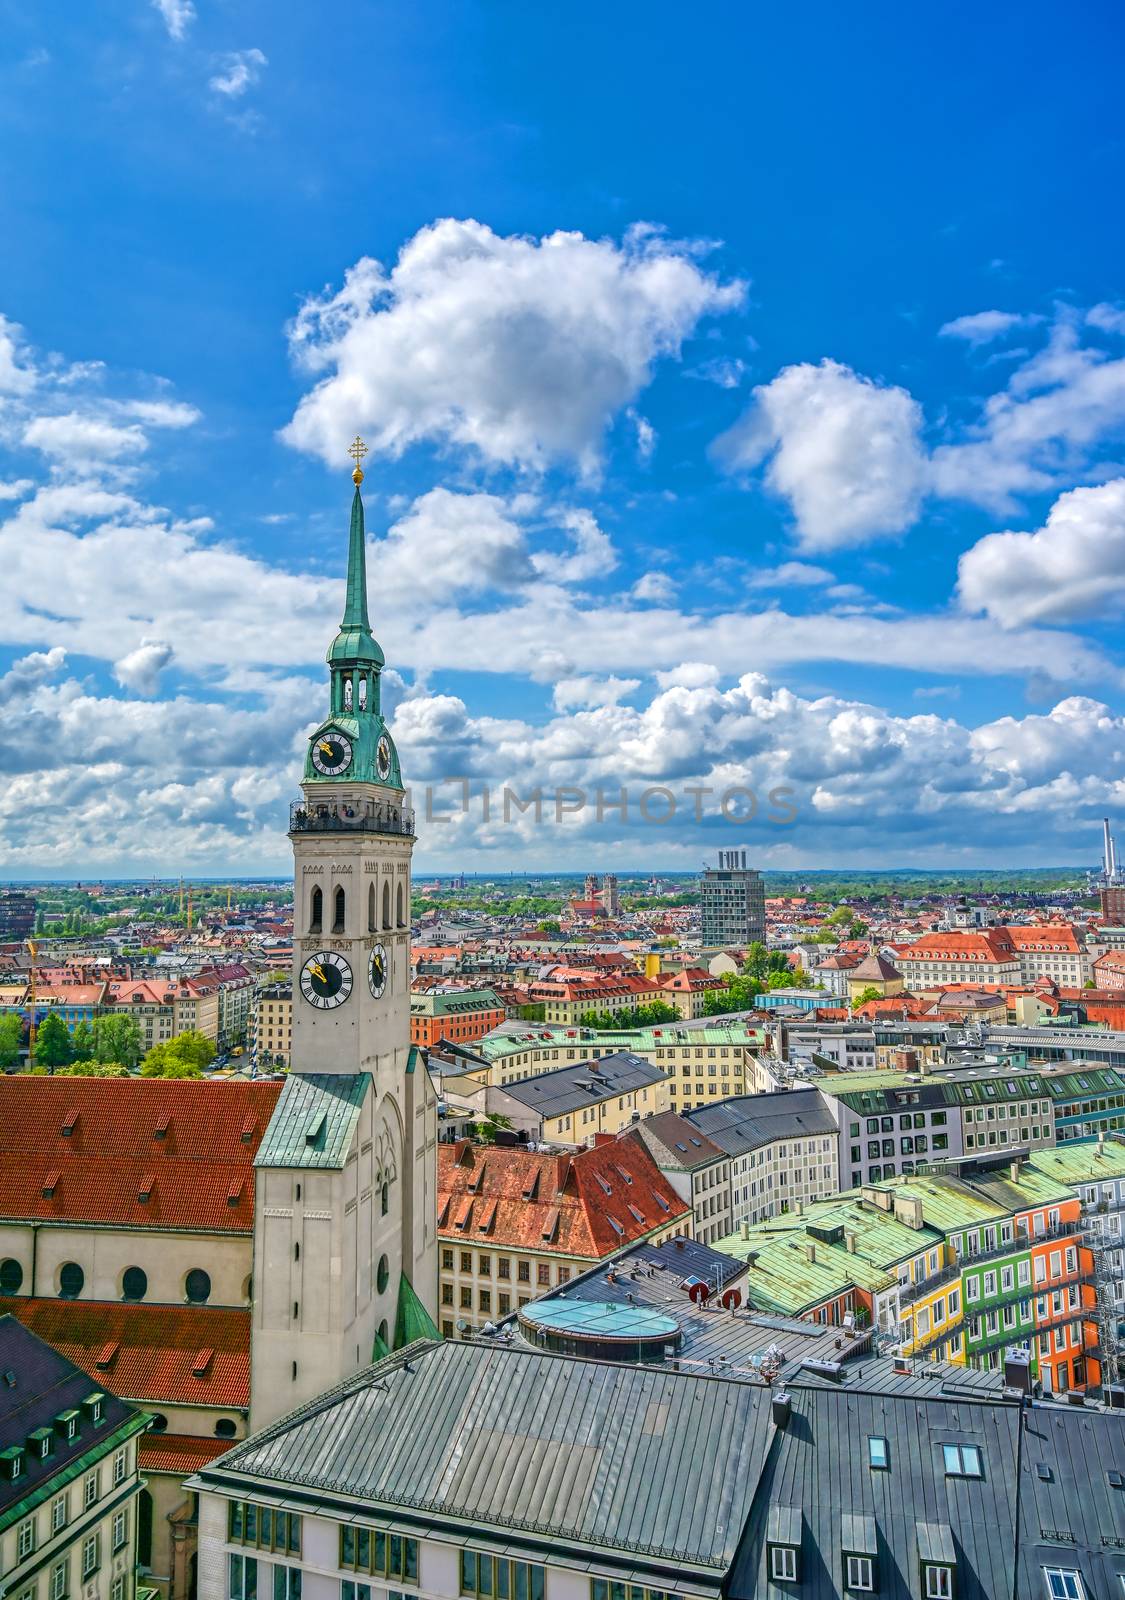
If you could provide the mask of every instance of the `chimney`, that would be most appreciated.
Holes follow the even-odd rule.
[[[740,1225],[740,1236],[743,1241],[748,1241],[749,1237],[749,1224],[747,1221],[743,1221]]]
[[[799,1199],[794,1202],[794,1208],[795,1214],[799,1216],[803,1215],[803,1202]]]
[[[1020,1161],[1017,1159],[1011,1162],[1009,1168],[1010,1176],[1012,1183],[1018,1183],[1020,1178]]]
[[[791,1417],[791,1404],[790,1397],[787,1391],[782,1390],[773,1397],[772,1406],[772,1419],[776,1429],[785,1429]]]
[[[815,1264],[816,1260],[816,1247],[814,1242],[810,1240],[805,1243],[805,1252],[806,1260],[811,1264]]]
[[[855,1232],[848,1229],[845,1233],[845,1242],[848,1253],[856,1253],[857,1245],[857,1236]]]
[[[1097,1146],[1095,1156],[1096,1159],[1104,1159],[1105,1134],[1103,1130],[1099,1130],[1097,1136]]]

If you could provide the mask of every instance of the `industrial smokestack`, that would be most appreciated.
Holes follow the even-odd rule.
[[[1104,870],[1107,882],[1111,882],[1114,876],[1115,864],[1114,858],[1115,854],[1114,843],[1110,828],[1110,822],[1108,816],[1103,821],[1103,858]]]

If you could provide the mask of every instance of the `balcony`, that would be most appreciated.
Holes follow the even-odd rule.
[[[360,833],[414,837],[414,811],[405,808],[382,803],[366,802],[361,805],[353,805],[336,802],[312,802],[296,801],[290,805],[290,834],[324,833],[331,834],[360,832]]]

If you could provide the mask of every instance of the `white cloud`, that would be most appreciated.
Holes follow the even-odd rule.
[[[834,583],[834,575],[828,568],[798,561],[787,561],[774,568],[766,568],[755,571],[748,580],[748,587],[755,589],[765,588],[812,587]]]
[[[22,478],[8,481],[0,481],[0,501],[7,501],[20,499],[32,490],[34,483],[32,479]]]
[[[989,614],[1007,628],[1038,622],[1065,623],[1119,615],[1125,596],[1125,477],[1096,486],[1077,488],[1060,496],[1049,512],[1045,525],[1034,533],[1006,531],[985,536],[960,557],[958,586],[961,602],[967,610]]]
[[[524,530],[503,498],[485,493],[468,494],[437,487],[417,499],[407,514],[392,525],[384,542],[368,557],[376,592],[401,597],[403,604],[440,598],[492,589],[507,590],[529,584],[535,574],[527,550]]]
[[[16,395],[25,394],[36,385],[36,374],[23,344],[21,327],[0,314],[0,394]]]
[[[674,605],[677,595],[677,586],[666,572],[648,571],[643,574],[634,585],[631,591],[632,598],[638,601],[664,605]]]
[[[148,426],[178,430],[191,426],[200,420],[201,414],[195,406],[180,402],[132,400],[120,403],[118,409],[124,414],[135,417]]]
[[[641,686],[640,678],[623,678],[613,677],[601,679],[590,676],[580,676],[560,680],[555,686],[552,699],[555,710],[561,713],[571,709],[588,709],[596,707],[616,705],[620,700],[633,694]]]
[[[397,456],[419,440],[471,449],[487,462],[538,469],[554,461],[572,461],[590,475],[598,468],[606,428],[646,388],[658,359],[676,356],[702,317],[738,307],[745,291],[740,283],[723,284],[698,265],[699,247],[668,241],[650,229],[632,229],[621,243],[564,231],[538,238],[499,235],[481,223],[445,218],[421,230],[405,244],[392,271],[367,257],[351,268],[340,291],[307,301],[289,332],[294,357],[307,372],[327,374],[302,401],[284,434],[291,444],[337,463],[343,441],[359,427],[376,453]]]
[[[571,552],[544,551],[532,556],[532,563],[536,571],[548,581],[560,583],[577,583],[600,577],[614,570],[617,564],[617,557],[609,537],[601,530],[592,514],[584,510],[569,510],[561,513],[559,521],[574,542]]]
[[[711,358],[700,363],[685,372],[686,377],[712,383],[723,389],[733,389],[739,387],[750,367],[740,358],[722,356]]]
[[[961,316],[946,323],[938,330],[941,336],[962,339],[975,348],[988,344],[1002,337],[1015,328],[1028,326],[1042,319],[1037,317],[993,310]]]
[[[65,663],[66,653],[61,647],[54,647],[46,652],[33,652],[14,661],[10,669],[0,677],[0,706],[7,704],[19,697],[29,694],[35,687],[51,678],[61,670]]]
[[[1116,333],[1125,333],[1125,308],[1103,302],[1091,307],[1086,315],[1086,321],[1091,325],[1105,332]]]
[[[766,463],[765,480],[770,489],[787,500],[793,509],[800,545],[809,551],[827,551],[861,543],[875,536],[900,533],[917,518],[925,485],[926,461],[921,441],[922,411],[916,401],[902,388],[879,385],[832,360],[787,367],[770,382],[753,390],[751,408],[717,444],[718,456],[733,470],[750,469]]]
[[[143,638],[139,645],[114,663],[114,675],[119,685],[146,697],[154,696],[160,687],[160,673],[172,662],[175,653],[171,645],[164,641]]]
[[[143,453],[149,447],[146,435],[139,425],[120,426],[97,418],[72,411],[64,414],[35,417],[23,430],[23,442],[58,460],[82,463],[102,461],[113,461]]]
[[[191,0],[152,0],[152,4],[162,17],[170,37],[176,42],[182,42],[185,38],[189,28],[196,16],[195,7]]]
[[[262,70],[268,63],[267,58],[260,49],[251,48],[227,53],[218,58],[215,72],[209,80],[211,90],[228,99],[239,98],[259,81]]]

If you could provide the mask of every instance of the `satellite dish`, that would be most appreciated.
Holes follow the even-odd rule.
[[[470,1331],[471,1324],[464,1318],[460,1318],[455,1322],[456,1329],[459,1333],[463,1334]]]

